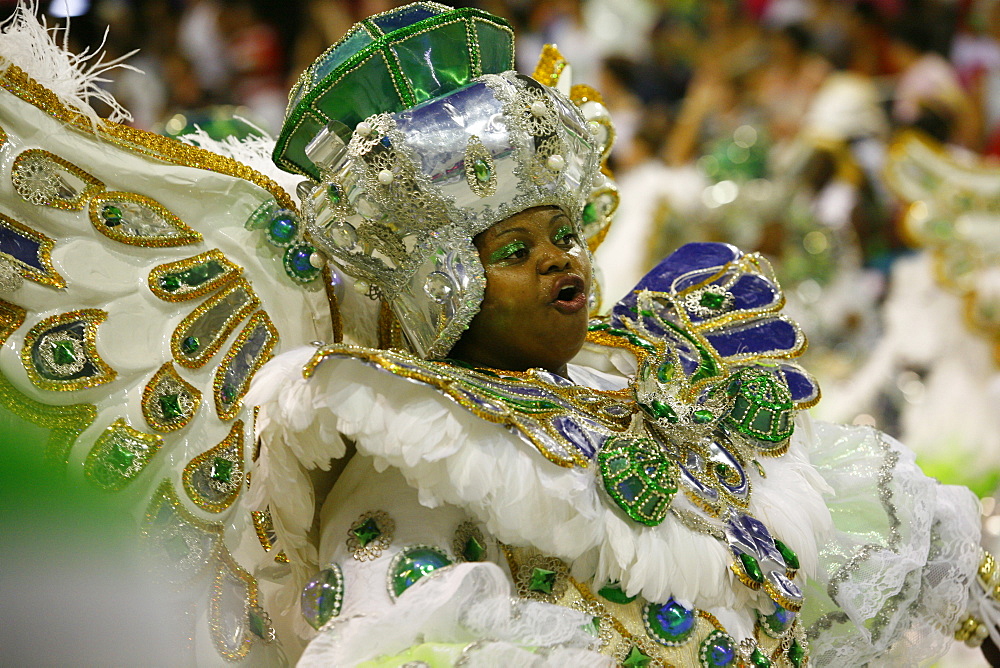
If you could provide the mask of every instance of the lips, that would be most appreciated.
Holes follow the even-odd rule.
[[[550,304],[560,312],[566,314],[576,313],[587,305],[587,297],[584,280],[579,276],[572,274],[567,274],[557,279],[553,285],[550,294]]]

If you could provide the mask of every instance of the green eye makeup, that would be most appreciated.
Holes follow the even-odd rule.
[[[527,247],[523,241],[513,241],[492,252],[489,257],[490,263],[496,263],[507,259],[515,253]]]
[[[571,226],[567,225],[563,225],[558,228],[553,237],[554,241],[559,242],[563,242],[569,237],[575,236],[575,234]]]

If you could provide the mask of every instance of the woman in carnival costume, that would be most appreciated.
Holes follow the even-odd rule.
[[[109,492],[153,486],[142,534],[171,584],[211,582],[207,625],[190,633],[196,644],[206,634],[223,659],[272,662],[275,639],[304,665],[693,665],[720,666],[916,664],[940,654],[954,635],[974,645],[995,631],[997,567],[979,547],[978,507],[971,493],[924,478],[903,446],[875,430],[813,423],[800,411],[820,398],[815,381],[792,361],[806,345],[798,327],[779,313],[784,300],[765,260],[720,243],[686,245],[662,262],[603,320],[588,320],[593,285],[589,258],[614,210],[614,186],[600,168],[614,134],[595,90],[569,86],[567,65],[551,50],[533,78],[511,72],[512,36],[508,24],[481,11],[419,2],[361,22],[301,76],[274,153],[278,166],[309,178],[298,187],[304,220],[275,182],[235,161],[118,126],[92,124],[18,67],[3,72],[0,112],[5,262],[6,286],[3,404],[39,424],[59,427],[49,447]],[[339,295],[346,303],[364,293],[381,301],[379,348],[339,343],[288,347],[317,338],[316,295],[270,280],[262,237],[281,251],[287,276],[305,285],[317,277],[324,252],[359,288]],[[94,255],[111,247],[98,288],[81,291]],[[346,330],[364,343],[362,318],[345,311]],[[135,293],[135,266],[151,266],[148,282]],[[247,542],[264,544],[252,576]],[[202,390],[214,397],[215,413],[199,408]],[[248,492],[241,494],[246,456],[252,454]],[[185,316],[186,299],[212,295]],[[191,245],[219,245],[189,258]],[[89,262],[65,249],[90,248]],[[259,451],[245,431],[255,422]],[[273,349],[288,351],[259,368]],[[228,345],[219,365],[205,364]]]

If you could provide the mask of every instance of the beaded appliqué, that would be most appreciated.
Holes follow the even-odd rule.
[[[705,319],[723,314],[731,308],[735,297],[723,287],[718,285],[709,285],[691,292],[684,298],[684,303],[688,311],[700,318]]]
[[[148,551],[158,565],[162,577],[171,584],[179,585],[190,581],[204,572],[209,565],[212,555],[216,553],[222,541],[223,527],[219,524],[206,522],[194,516],[183,507],[169,480],[164,480],[154,493],[146,511],[142,531],[142,535]]]
[[[650,526],[655,526],[661,523],[668,513],[671,500],[677,489],[671,474],[671,462],[654,440],[614,437],[607,441],[598,456],[598,463],[606,491],[632,520]]]
[[[230,661],[238,661],[247,657],[255,638],[268,645],[275,640],[275,633],[268,615],[258,604],[258,587],[255,579],[233,559],[228,550],[222,549],[215,561],[215,571],[209,608],[209,625],[212,639],[218,653]]]
[[[24,200],[32,204],[73,211],[80,210],[90,197],[104,188],[103,183],[75,165],[52,153],[41,149],[29,149],[24,151],[15,159],[11,169],[11,180],[15,190]]]
[[[171,336],[171,349],[176,361],[183,366],[190,368],[197,368],[205,364],[221,347],[224,341],[235,329],[236,325],[260,305],[259,300],[246,280],[241,279],[208,299],[182,320]]]
[[[341,568],[337,563],[331,563],[328,567],[318,572],[304,587],[300,596],[300,609],[303,616],[312,627],[318,630],[331,619],[339,615],[342,608],[344,593],[344,580]]]
[[[143,415],[150,427],[158,431],[165,432],[175,431],[184,427],[190,422],[200,405],[201,393],[193,386],[178,375],[171,362],[167,362],[156,372],[144,389],[141,404]]]
[[[555,603],[561,599],[566,592],[569,584],[568,575],[565,564],[559,559],[535,554],[517,565],[517,571],[514,575],[515,586],[519,596],[551,603]]]
[[[160,299],[170,302],[176,302],[198,298],[208,294],[236,279],[241,274],[241,268],[228,260],[220,250],[214,249],[190,258],[157,266],[151,270],[148,279],[149,289]]]
[[[183,471],[182,477],[184,488],[191,500],[199,507],[209,512],[218,513],[228,508],[238,496],[243,479],[243,446],[244,440],[243,421],[237,420],[224,440],[217,445],[192,459]]]
[[[686,644],[693,636],[697,621],[696,610],[685,607],[671,598],[666,604],[645,603],[642,612],[642,620],[648,635],[659,644],[670,647],[677,647]]]
[[[466,180],[471,190],[481,197],[493,196],[497,189],[497,177],[495,171],[496,167],[492,156],[478,136],[472,134],[469,138],[465,154],[464,161]]]
[[[488,549],[488,543],[482,531],[475,522],[465,521],[456,530],[454,539],[452,543],[452,552],[460,561],[469,562],[477,562],[486,560]]]
[[[388,514],[383,511],[369,511],[360,516],[350,527],[347,532],[347,547],[353,554],[354,559],[364,562],[378,558],[391,543],[394,535],[395,523]]]
[[[123,418],[119,418],[102,433],[89,453],[84,464],[84,472],[88,479],[100,488],[109,491],[118,491],[124,488],[142,472],[162,444],[162,437],[144,433],[130,427]]]
[[[176,216],[152,198],[129,192],[103,192],[93,196],[89,203],[89,217],[95,229],[112,240],[131,245],[143,247],[173,247],[193,244],[202,241],[201,234],[189,227]]]
[[[452,565],[453,561],[444,551],[436,547],[422,544],[408,546],[396,554],[390,562],[387,573],[387,589],[391,598],[395,599],[420,580]]]
[[[265,311],[257,311],[250,319],[220,363],[214,374],[213,387],[216,411],[220,419],[227,420],[236,416],[242,406],[241,401],[249,387],[250,382],[255,373],[270,357],[279,337],[278,332]]]
[[[0,251],[7,262],[11,264],[17,273],[23,278],[44,285],[60,288],[67,286],[65,280],[55,269],[51,261],[51,253],[55,245],[54,240],[0,213]]]
[[[22,362],[32,383],[41,389],[56,391],[70,391],[92,387],[110,382],[116,378],[117,373],[102,360],[96,348],[96,327],[107,318],[107,312],[97,309],[84,309],[49,317],[35,325],[27,334],[21,353]]]

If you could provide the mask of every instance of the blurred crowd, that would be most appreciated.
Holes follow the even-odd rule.
[[[964,383],[958,400],[966,407],[983,402],[982,412],[951,416],[963,424],[935,442],[961,440],[963,451],[996,451],[994,485],[1000,478],[1000,417],[984,418],[1000,395],[997,365],[1000,337],[1000,281],[996,281],[996,332],[973,332],[956,304],[940,306],[920,290],[943,289],[926,260],[931,250],[901,224],[921,196],[925,207],[974,181],[979,194],[961,214],[981,212],[1000,225],[1000,26],[1000,0],[482,0],[475,5],[508,19],[515,29],[519,70],[531,73],[543,43],[555,43],[572,66],[574,80],[598,88],[615,121],[617,137],[610,159],[622,195],[616,221],[595,258],[603,276],[605,308],[623,295],[661,257],[688,241],[727,241],[772,260],[788,298],[787,310],[810,335],[812,361],[826,394],[824,418],[875,423],[919,448],[927,424],[907,427],[907,413],[925,415],[933,394],[935,364],[957,349],[975,369],[946,372],[943,394]],[[104,48],[112,58],[136,51],[108,86],[141,128],[176,136],[196,126],[226,134],[248,129],[231,123],[234,113],[271,135],[280,129],[288,92],[297,75],[356,21],[402,3],[381,0],[39,0],[50,24],[71,20],[74,50]],[[886,176],[906,133],[917,134],[942,177],[918,196]],[[1000,267],[978,241],[960,247],[957,255],[974,251]],[[943,336],[939,325],[947,320],[965,333]],[[984,352],[971,353],[964,335],[973,336]],[[899,269],[918,256],[926,258],[916,269]],[[13,11],[11,0],[0,0],[0,15]],[[979,432],[961,431],[982,418]]]

